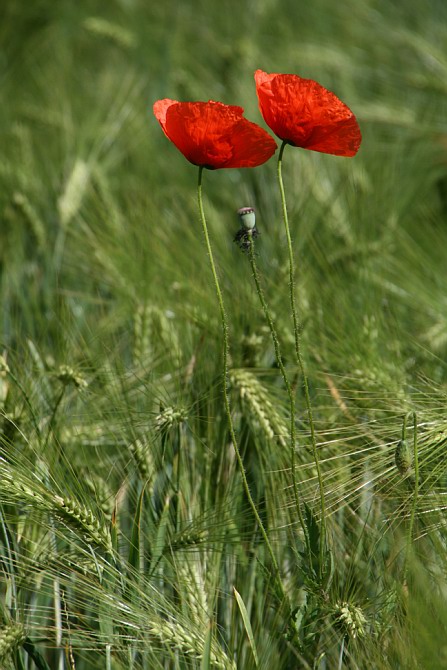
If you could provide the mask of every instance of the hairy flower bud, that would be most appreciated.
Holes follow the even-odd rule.
[[[399,472],[402,476],[406,475],[412,464],[412,459],[413,455],[406,440],[400,440],[396,447],[395,454],[395,463],[397,468]]]

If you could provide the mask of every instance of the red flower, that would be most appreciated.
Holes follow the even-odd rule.
[[[165,134],[192,164],[210,169],[255,167],[267,161],[275,153],[277,146],[275,140],[262,128],[243,117],[243,108],[236,106],[229,106],[219,102],[178,102],[167,98],[156,102],[153,107],[153,111]]]
[[[358,151],[361,141],[361,133],[356,119],[351,110],[332,93],[313,80],[302,78],[296,75],[280,74],[268,74],[258,69],[255,74],[256,86],[260,109],[266,123],[279,138],[294,146],[325,153],[342,156],[354,156]]]

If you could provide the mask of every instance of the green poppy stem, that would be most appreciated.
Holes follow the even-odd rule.
[[[202,194],[202,179],[203,167],[200,165],[198,176],[198,202],[199,212],[212,273],[219,306],[223,337],[223,389],[224,401],[231,439],[235,452],[241,475],[243,486],[252,511],[261,533],[270,557],[275,574],[276,581],[283,601],[286,602],[290,613],[291,607],[283,586],[278,564],[264,526],[251,493],[248,482],[244,465],[237,441],[232,418],[227,386],[228,380],[228,366],[229,346],[228,329],[227,320],[222,293],[217,273],[209,237],[207,224],[204,212]]]
[[[285,384],[289,399],[290,409],[290,447],[293,487],[296,509],[306,540],[307,548],[309,549],[308,535],[301,508],[299,497],[295,468],[296,433],[295,424],[295,397],[282,358],[279,340],[273,320],[261,286],[259,273],[256,262],[253,237],[251,237],[249,244],[249,257],[252,273],[255,283],[257,293],[266,319],[270,330],[274,347],[276,360]]]
[[[296,362],[302,377],[311,438],[312,450],[316,468],[319,488],[320,498],[321,517],[320,526],[320,559],[319,563],[320,577],[322,576],[326,535],[326,515],[325,498],[323,482],[317,447],[314,423],[307,376],[305,372],[301,350],[300,336],[296,306],[295,299],[295,272],[293,248],[290,231],[284,186],[282,176],[282,162],[284,150],[287,142],[283,140],[279,153],[277,168],[277,174],[281,199],[284,225],[286,234],[289,258],[289,288],[290,302],[293,320]]]

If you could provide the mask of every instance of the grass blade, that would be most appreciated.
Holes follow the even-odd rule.
[[[247,635],[252,651],[255,665],[258,669],[259,666],[259,661],[255,642],[252,628],[247,610],[244,602],[241,596],[237,590],[233,588],[235,597],[239,608]]]

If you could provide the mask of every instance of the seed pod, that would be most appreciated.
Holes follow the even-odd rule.
[[[237,212],[242,225],[246,230],[250,230],[254,229],[256,222],[256,217],[254,208],[250,207],[242,207]]]
[[[407,474],[412,464],[412,453],[408,444],[406,440],[400,440],[397,445],[395,452],[395,463],[398,470],[401,475],[404,476]]]

